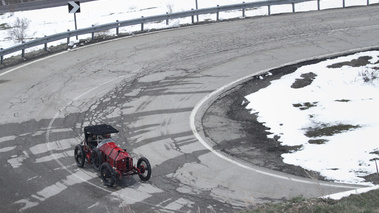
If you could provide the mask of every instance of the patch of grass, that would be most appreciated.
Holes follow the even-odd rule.
[[[320,144],[318,145],[323,144],[324,144],[329,140],[323,139],[311,139],[313,140],[309,140],[308,143],[311,144]]]
[[[359,76],[365,81],[363,82],[372,82],[378,78],[379,78],[379,73],[377,69],[370,69],[366,67],[366,69],[360,73],[359,72]]]
[[[361,127],[359,125],[341,124],[340,124],[332,126],[322,125],[319,127],[313,128],[309,128],[306,133],[305,135],[308,137],[315,137],[330,136],[354,129]]]
[[[312,107],[318,106],[317,105],[318,102],[311,102],[313,103],[309,102],[306,102],[304,103],[293,104],[293,106],[300,109],[301,110],[306,110]]]
[[[341,99],[337,100],[334,101],[338,102],[342,102],[346,103],[352,101],[350,100],[344,99]]]
[[[315,73],[311,72],[309,73],[302,74],[300,77],[302,78],[296,79],[296,80],[291,86],[291,88],[297,89],[307,87],[305,86],[311,85],[313,81],[317,76]]]
[[[8,24],[4,23],[0,24],[0,30],[5,30],[10,29],[10,26]]]
[[[279,212],[300,213],[305,213],[318,212],[322,213],[331,212],[342,212],[346,213],[367,212],[379,213],[379,190],[374,190],[369,192],[357,195],[351,195],[340,200],[324,199],[318,198],[310,199],[306,199],[302,197],[296,197],[288,201],[274,204],[270,203],[259,206],[255,209],[247,211],[244,211],[244,213],[275,213]]]
[[[342,62],[334,64],[327,66],[329,68],[340,68],[344,66],[358,67],[365,66],[368,64],[371,64],[369,60],[373,59],[372,58],[371,56],[362,56],[357,59],[354,59],[350,61]]]

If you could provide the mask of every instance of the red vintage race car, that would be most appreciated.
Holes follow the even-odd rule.
[[[133,163],[133,160],[125,149],[122,149],[117,145],[115,140],[111,138],[111,133],[118,133],[118,130],[109,125],[102,124],[100,125],[88,126],[84,127],[84,132],[85,138],[83,142],[75,146],[74,155],[76,163],[80,168],[84,167],[85,163],[93,166],[96,170],[100,170],[101,177],[105,185],[111,187],[115,184],[117,178],[132,175],[138,175],[143,182],[148,181],[151,176],[151,167],[149,161],[144,157],[139,158],[136,167]]]

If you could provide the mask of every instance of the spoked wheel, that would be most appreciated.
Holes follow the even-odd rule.
[[[101,177],[103,181],[106,186],[111,187],[113,186],[116,180],[115,174],[112,167],[111,167],[109,163],[103,163],[100,168],[100,171]]]
[[[102,156],[99,149],[97,149],[97,148],[93,150],[91,156],[91,160],[93,167],[97,170],[99,170],[101,165],[102,165],[103,161]]]
[[[79,145],[79,144],[75,146],[74,155],[77,166],[82,168],[84,166],[85,160],[85,156],[84,151],[81,145]]]
[[[152,173],[151,167],[149,162],[145,157],[141,157],[138,161],[137,163],[137,167],[140,171],[140,173],[138,174],[141,180],[142,181],[144,182],[149,180],[151,176],[151,171]]]

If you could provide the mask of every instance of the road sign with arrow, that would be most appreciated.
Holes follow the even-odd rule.
[[[69,1],[68,3],[68,7],[69,13],[80,13],[80,1]]]

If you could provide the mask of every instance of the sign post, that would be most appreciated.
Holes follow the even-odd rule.
[[[77,24],[76,17],[76,13],[80,13],[80,1],[69,1],[68,4],[68,9],[69,13],[73,13],[74,14],[75,30],[77,30]],[[78,40],[78,35],[76,35],[76,39]]]
[[[196,8],[197,11],[198,9],[198,0],[195,0]],[[197,15],[197,22],[199,22],[199,15]]]

